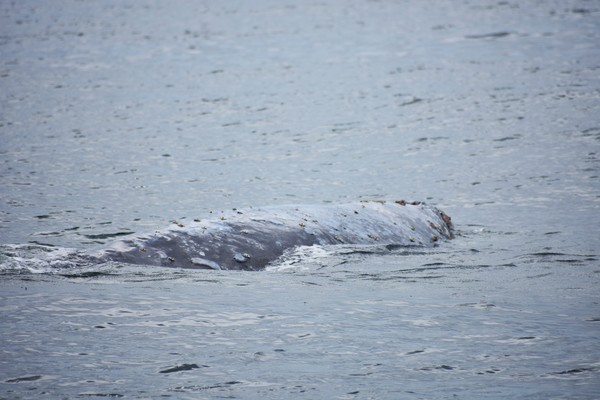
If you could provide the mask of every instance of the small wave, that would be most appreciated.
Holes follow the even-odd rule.
[[[562,252],[545,250],[545,251],[536,252],[523,255],[521,258],[523,258],[525,263],[557,263],[577,265],[584,265],[591,261],[596,261],[598,257],[596,254],[582,254],[564,253]]]
[[[89,239],[100,240],[109,239],[130,235],[135,233],[131,231],[120,231],[118,232],[109,233],[97,234],[86,234],[83,236]]]

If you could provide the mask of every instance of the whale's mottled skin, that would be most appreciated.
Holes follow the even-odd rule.
[[[198,219],[186,224],[175,222],[169,228],[144,235],[137,235],[121,240],[93,255],[101,260],[140,264],[200,269],[259,270],[278,259],[286,250],[299,246],[349,244],[385,244],[421,246],[434,246],[439,239],[452,237],[452,225],[448,216],[436,208],[417,202],[409,203],[402,201],[363,201],[354,203],[337,205],[287,206],[234,210],[211,215],[211,219]]]

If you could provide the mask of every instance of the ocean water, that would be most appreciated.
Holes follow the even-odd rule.
[[[600,4],[595,1],[259,1],[220,2],[94,1],[0,2],[0,399],[121,397],[195,399],[201,398],[446,399],[451,398],[600,399],[600,183]],[[92,266],[36,263],[47,257],[103,247],[126,233],[140,233],[234,208],[292,204],[345,203],[364,199],[421,200],[443,209],[453,219],[456,237],[433,248],[358,249],[351,246],[299,248],[291,258],[259,272],[181,270],[110,263]]]

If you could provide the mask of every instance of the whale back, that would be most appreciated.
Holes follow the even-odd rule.
[[[113,243],[109,248],[96,253],[102,260],[173,267],[207,269],[259,270],[278,259],[286,250],[300,246],[348,244],[367,245],[434,246],[440,238],[452,238],[452,225],[448,216],[436,208],[422,203],[364,201],[355,203],[332,205],[280,206],[227,211],[203,220],[198,219],[186,224],[177,222],[165,229],[142,235],[135,235]]]

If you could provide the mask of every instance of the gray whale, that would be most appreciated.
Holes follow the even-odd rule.
[[[348,244],[364,245],[371,244],[433,247],[438,240],[452,238],[452,225],[449,217],[437,208],[418,202],[409,203],[401,201],[363,201],[349,204],[329,205],[280,206],[227,211],[212,215],[212,219],[198,220],[188,223],[175,222],[168,228],[143,235],[135,235],[116,242],[106,248],[92,254],[97,260],[195,269],[254,270],[263,269],[283,255],[285,251],[300,246]]]

